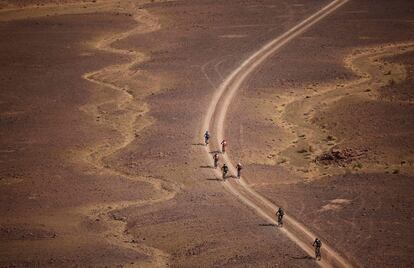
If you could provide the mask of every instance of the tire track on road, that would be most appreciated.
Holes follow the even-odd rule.
[[[241,63],[220,85],[214,94],[207,111],[201,131],[201,134],[207,129],[216,134],[215,146],[219,146],[220,141],[224,138],[224,123],[228,108],[235,94],[249,75],[253,72],[268,58],[289,42],[307,30],[315,24],[336,10],[349,0],[335,0],[330,3],[283,34],[269,42],[262,47]],[[241,178],[239,181],[226,181],[223,183],[225,188],[240,199],[244,203],[251,208],[264,219],[269,222],[275,224],[274,214],[278,207],[266,199],[256,192]],[[309,255],[313,255],[313,249],[311,244],[316,235],[303,225],[291,217],[286,214],[284,227],[278,229],[283,233]],[[355,266],[324,242],[323,251],[324,259],[317,263],[322,267],[350,267]],[[224,162],[229,166],[231,173],[235,174],[236,170],[228,155],[223,155]],[[209,162],[211,161],[209,153],[211,145],[206,147]],[[220,176],[220,171],[215,170],[215,173]]]

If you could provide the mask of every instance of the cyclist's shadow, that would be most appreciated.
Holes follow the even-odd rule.
[[[209,165],[201,165],[200,168],[215,168],[213,166]]]
[[[260,224],[259,225],[259,226],[268,227],[274,227],[278,225],[271,223],[262,223]]]
[[[205,146],[205,143],[192,143],[193,146]]]
[[[295,259],[299,259],[310,260],[314,260],[315,258],[308,255],[304,255],[306,256],[302,256],[296,257],[294,256],[291,258]]]
[[[205,180],[214,181],[223,181],[223,179],[219,178],[208,178]]]

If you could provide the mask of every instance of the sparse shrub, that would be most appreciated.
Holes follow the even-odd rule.
[[[305,149],[301,149],[296,152],[298,153],[305,153],[308,151]]]
[[[356,169],[358,169],[356,168],[361,169],[362,168],[362,164],[359,162],[357,163],[353,166],[355,170]]]
[[[280,158],[279,164],[282,164],[287,162],[288,161],[284,158],[282,158],[281,160]]]

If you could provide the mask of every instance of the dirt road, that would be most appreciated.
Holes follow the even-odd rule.
[[[414,204],[412,196],[414,167],[413,86],[414,70],[412,0],[381,1],[313,0],[174,1],[56,0],[7,0],[0,3],[1,65],[0,154],[0,266],[72,267],[77,266],[196,267],[376,267],[413,266],[411,229]],[[229,142],[229,151],[219,159],[231,167],[230,177],[223,183],[219,171],[213,172],[211,155],[224,137]],[[330,156],[331,148],[338,152],[350,152],[346,162],[318,161],[318,156]],[[323,241],[322,261],[314,261],[312,243],[317,235]],[[282,206],[287,213],[283,229],[275,226],[275,211]],[[212,143],[207,149],[199,140],[207,128],[212,134]],[[234,179],[234,164],[240,161],[244,167],[241,180]]]
[[[226,117],[227,109],[235,94],[247,77],[263,62],[291,40],[302,33],[347,2],[347,0],[335,0],[317,12],[283,34],[265,45],[244,61],[224,80],[218,88],[208,108],[201,133],[207,128],[216,134],[216,141],[215,146],[219,146],[224,137],[224,122]],[[262,217],[271,223],[275,224],[274,214],[278,207],[267,200],[256,192],[241,178],[240,181],[225,181],[224,185],[231,193],[235,195],[244,203],[256,211]],[[290,239],[301,247],[307,254],[312,255],[313,251],[311,246],[311,242],[316,236],[302,224],[290,217],[286,216],[286,224],[282,230]],[[352,264],[328,245],[324,244],[325,258],[319,264],[323,267],[351,267],[355,264]],[[231,173],[235,174],[235,168],[231,159],[225,154],[223,156],[224,160],[229,166]],[[209,158],[210,159],[209,153],[214,150],[210,146],[206,147]],[[219,171],[215,172],[220,175]]]

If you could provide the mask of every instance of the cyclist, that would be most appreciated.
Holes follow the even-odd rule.
[[[218,166],[219,156],[216,152],[213,156],[214,166],[214,168],[217,168]]]
[[[315,247],[315,259],[317,260],[321,260],[321,249],[322,243],[320,239],[316,238],[312,245]]]
[[[236,165],[237,173],[237,178],[240,179],[241,175],[241,171],[243,167],[242,166],[240,162]]]
[[[225,180],[229,169],[228,166],[224,163],[222,167],[223,180]]]
[[[221,141],[222,149],[222,153],[225,153],[226,149],[227,143],[225,139],[223,139],[222,143]]]
[[[210,134],[209,133],[207,129],[204,135],[205,141],[205,142],[206,147],[209,143]]]
[[[276,213],[277,218],[278,226],[282,226],[281,227],[283,226],[283,222],[284,212],[282,208],[280,207]]]

